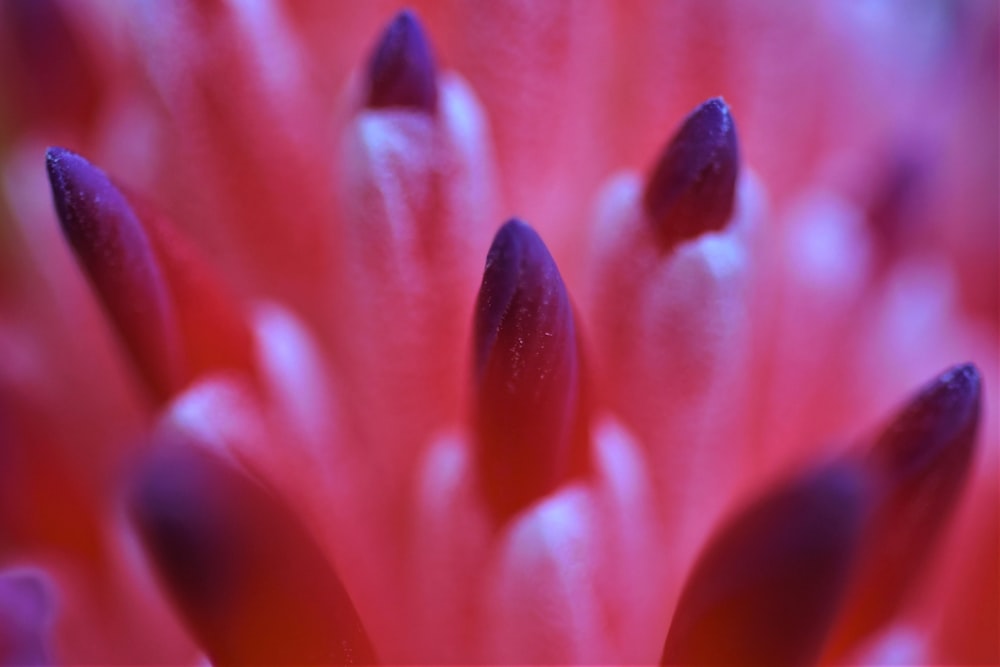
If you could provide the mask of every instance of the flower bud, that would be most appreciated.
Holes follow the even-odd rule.
[[[158,400],[166,400],[193,377],[211,369],[236,368],[247,371],[252,369],[250,336],[237,305],[207,265],[151,206],[135,195],[129,198],[100,171],[80,156],[56,147],[48,152],[48,169],[54,197],[62,228],[140,372]]]
[[[554,490],[570,476],[575,461],[587,444],[581,429],[581,368],[573,308],[555,263],[539,236],[526,224],[514,218],[500,229],[489,252],[475,311],[474,334],[474,426],[479,448],[478,461],[480,480],[487,505],[498,520],[503,520]]]
[[[733,211],[739,162],[739,148],[734,124],[727,105],[721,98],[713,98],[703,103],[688,116],[671,140],[648,178],[643,198],[643,204],[663,246],[667,248],[705,233],[722,229],[730,219]]]
[[[393,20],[386,29],[370,59],[367,72],[369,88],[366,106],[373,109],[398,107],[415,109],[435,114],[437,106],[437,86],[435,66],[429,43],[419,22],[414,13],[404,9]]]
[[[64,233],[130,353],[137,368],[155,395],[161,400],[180,388],[185,374],[176,314],[161,270],[146,232],[126,199],[104,174],[81,157],[63,149],[53,148],[47,152],[47,166],[56,208]]]

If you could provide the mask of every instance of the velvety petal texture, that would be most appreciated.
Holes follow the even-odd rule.
[[[230,0],[4,0],[0,19],[0,664],[679,664],[778,665],[999,664],[1000,414],[993,396],[1000,383],[1000,306],[997,7],[995,0],[889,3],[634,0],[619,2]]]

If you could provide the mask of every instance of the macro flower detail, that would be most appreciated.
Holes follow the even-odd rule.
[[[567,480],[575,467],[581,473],[580,452],[586,448],[584,423],[587,417],[583,403],[582,374],[572,307],[554,262],[537,233],[517,219],[507,222],[498,232],[489,252],[477,304],[474,330],[476,391],[474,425],[479,447],[479,482],[487,498],[487,505],[502,519],[545,497]]]
[[[406,107],[425,111],[432,114],[437,110],[437,100],[436,69],[429,46],[417,19],[411,12],[405,10],[394,18],[370,60],[367,76],[369,83],[367,107],[374,108]]]
[[[657,226],[662,242],[667,246],[722,228],[731,217],[739,159],[737,137],[729,109],[722,99],[712,99],[699,106],[685,121],[672,140],[649,178],[644,195],[644,205],[648,214]]]
[[[988,0],[958,0],[951,11],[925,6],[639,0],[633,3],[383,2],[72,3],[67,0],[17,0],[0,6],[0,420],[0,664],[634,664],[697,665],[986,664],[1000,662],[1000,539],[997,318],[996,241],[997,123],[996,5]]]
[[[209,658],[216,664],[295,663],[374,664],[375,656],[351,600],[315,543],[263,488],[211,454],[187,443],[160,442],[140,477],[133,503],[139,530],[172,596]],[[163,434],[160,439],[167,440],[178,435]]]
[[[660,664],[814,664],[830,636],[834,662],[844,658],[837,654],[889,620],[933,546],[939,520],[951,510],[955,491],[967,476],[980,408],[980,377],[975,368],[968,365],[950,369],[927,385],[886,428],[863,458],[842,460],[775,488],[723,528],[700,559],[681,598]],[[830,633],[838,623],[845,630]]]

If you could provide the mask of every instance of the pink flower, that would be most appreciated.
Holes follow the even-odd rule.
[[[998,662],[997,383],[997,20],[995,2],[965,0],[952,6],[714,3],[427,3],[414,12],[379,3],[271,2],[84,3],[16,0],[0,6],[0,156],[3,171],[0,237],[0,663],[363,664],[925,664]]]

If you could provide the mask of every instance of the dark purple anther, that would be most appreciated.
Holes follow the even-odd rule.
[[[498,231],[488,255],[476,306],[474,325],[474,363],[475,383],[474,422],[478,448],[477,459],[480,481],[488,508],[500,522],[556,489],[568,476],[586,440],[581,441],[581,368],[572,306],[555,262],[535,230],[517,219],[508,222]]]
[[[971,458],[977,430],[981,405],[981,377],[973,364],[963,364],[949,369],[923,387],[882,432],[870,454],[871,463],[896,485],[927,485],[940,491],[946,480],[954,478],[963,479]]]
[[[161,271],[145,231],[129,203],[103,172],[78,155],[62,148],[50,148],[47,153],[47,167],[55,206],[63,232],[131,355],[135,365],[156,397],[164,401],[181,386],[183,375],[179,335],[173,306]]]
[[[420,22],[409,9],[399,12],[385,30],[369,61],[368,70],[369,89],[366,106],[373,109],[392,108],[409,108],[432,114],[436,112],[438,95],[436,68],[430,46]]]
[[[664,247],[669,248],[705,233],[723,229],[733,213],[736,181],[739,169],[739,149],[735,127],[728,107],[720,97],[705,102],[687,117],[662,154],[648,179],[643,200],[644,207]]]

